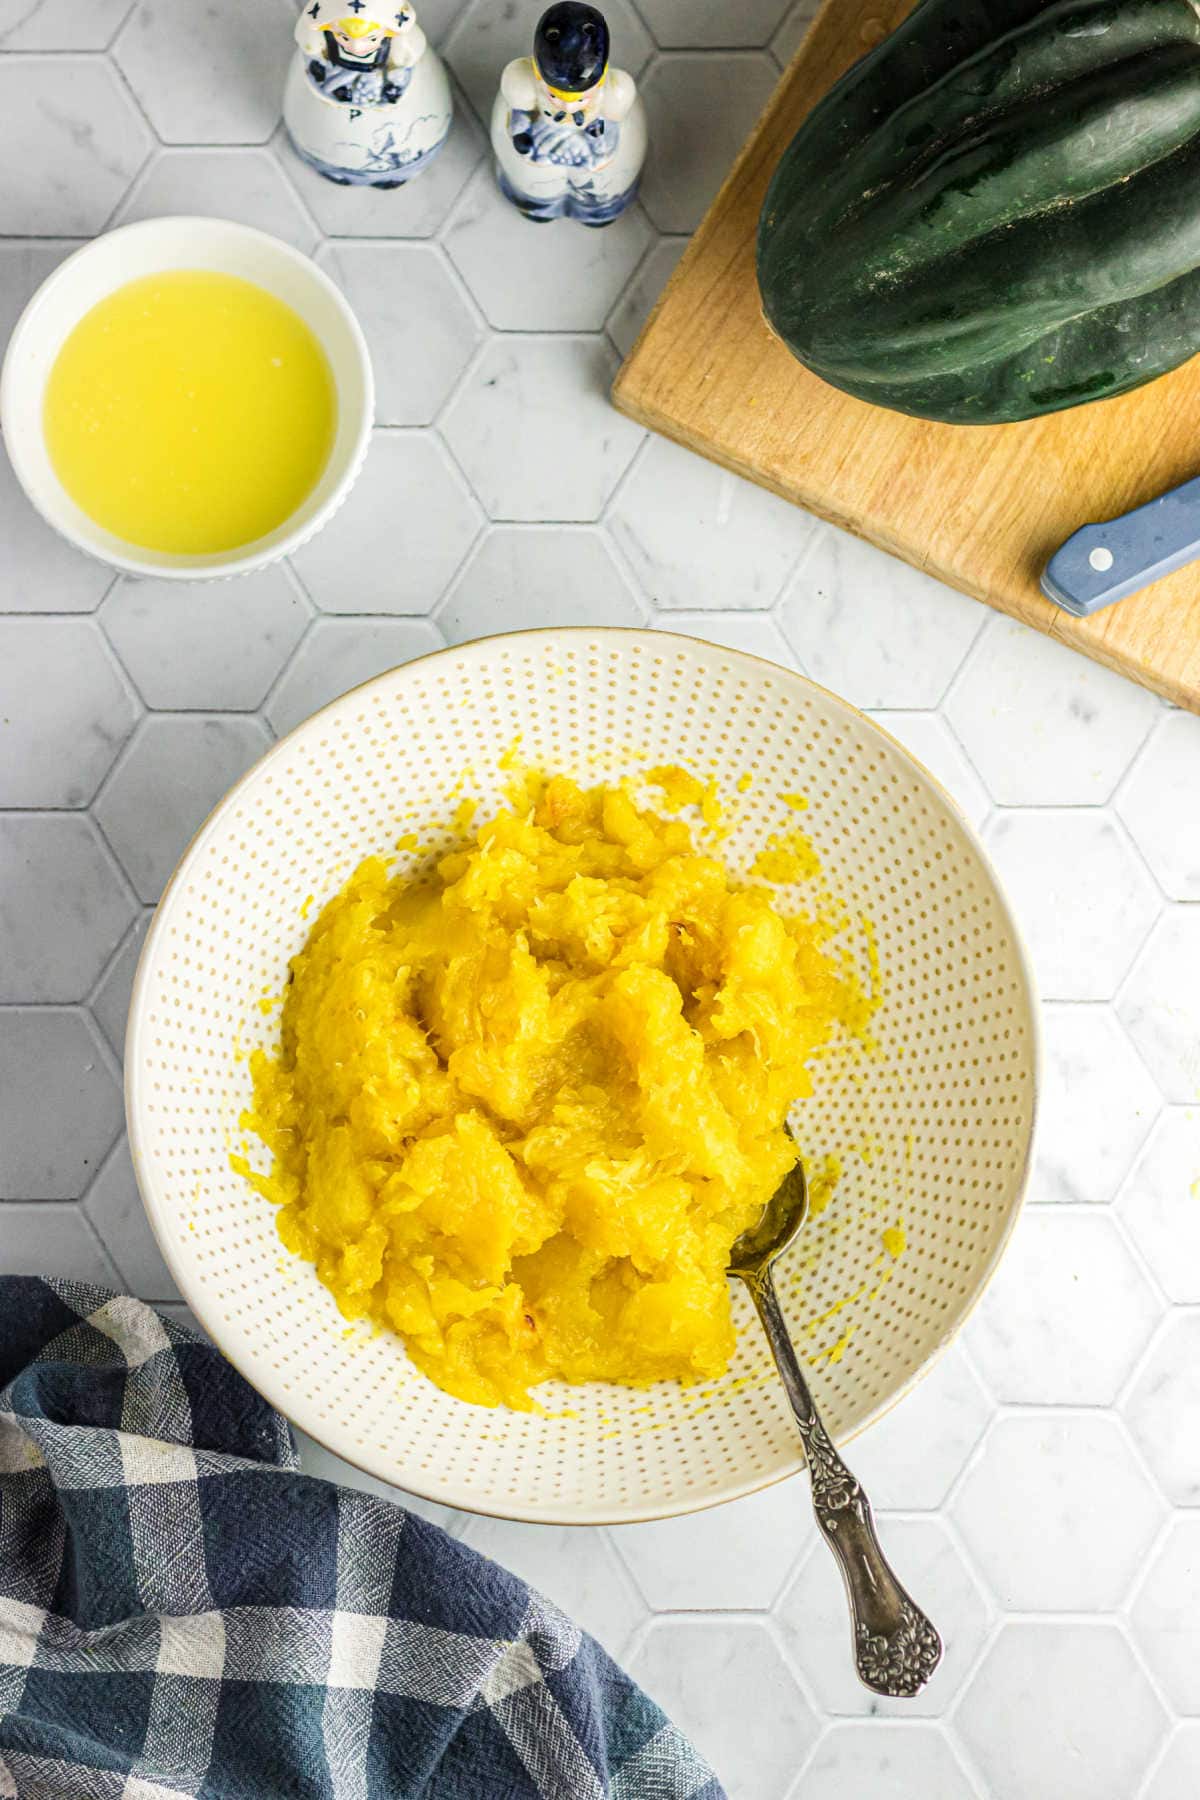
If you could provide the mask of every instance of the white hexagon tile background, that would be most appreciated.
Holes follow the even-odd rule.
[[[1200,721],[638,428],[608,406],[608,382],[808,21],[784,0],[607,0],[617,58],[641,80],[654,140],[640,203],[606,232],[530,228],[495,192],[481,128],[501,65],[528,48],[538,0],[424,0],[418,11],[456,81],[458,118],[448,150],[402,192],[337,189],[299,165],[280,140],[277,118],[296,0],[0,0],[0,338],[38,282],[80,240],[110,224],[165,212],[216,212],[263,227],[314,253],[359,310],[379,373],[378,429],[362,480],[332,524],[285,566],[214,588],[117,581],[49,534],[0,465],[0,1263],[107,1282],[179,1306],[144,1222],[122,1133],[121,1038],[133,969],[150,911],[193,827],[274,736],[353,683],[429,649],[499,629],[559,622],[646,623],[743,647],[798,668],[878,716],[936,772],[982,831],[1028,934],[1044,999],[1048,1062],[1043,1134],[1029,1204],[999,1276],[961,1339],[917,1391],[854,1447],[899,1569],[945,1630],[946,1664],[917,1704],[876,1702],[851,1678],[839,1582],[798,1482],[682,1522],[580,1533],[433,1513],[573,1611],[695,1735],[737,1800],[1196,1800],[1200,1765]]]

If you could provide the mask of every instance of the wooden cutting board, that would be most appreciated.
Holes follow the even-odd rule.
[[[1078,620],[1042,597],[1037,574],[1057,545],[1082,524],[1115,516],[1200,472],[1200,358],[1132,394],[1028,422],[991,427],[955,426],[916,420],[867,405],[828,386],[800,366],[768,329],[760,309],[753,262],[756,225],[768,178],[802,119],[834,80],[906,15],[910,0],[827,0],[617,378],[614,401],[627,414],[1165,695],[1178,704],[1200,712],[1200,563],[1178,572],[1090,620]]]

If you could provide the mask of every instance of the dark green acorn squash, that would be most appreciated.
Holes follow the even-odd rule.
[[[773,175],[758,226],[758,277],[766,319],[800,361],[828,382],[864,400],[918,416],[973,424],[1021,419],[1125,392],[1175,367],[1200,350],[1200,9],[1189,0],[923,0],[900,28],[848,72],[808,116]]]

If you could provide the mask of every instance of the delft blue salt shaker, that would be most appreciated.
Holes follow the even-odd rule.
[[[292,61],[284,96],[284,120],[293,146],[302,159],[329,179],[340,184],[393,188],[404,184],[428,165],[449,135],[453,104],[444,66],[427,42],[412,6],[404,0],[308,0],[294,28],[297,52]]]
[[[597,8],[574,0],[560,0],[543,14],[536,29],[533,55],[510,62],[504,70],[492,114],[491,135],[498,183],[505,196],[528,218],[539,223],[566,216],[596,228],[614,221],[635,196],[647,145],[645,112],[631,75],[609,63],[610,38],[607,23]]]

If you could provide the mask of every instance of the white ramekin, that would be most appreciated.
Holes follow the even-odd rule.
[[[273,236],[240,224],[208,217],[163,217],[128,225],[98,237],[65,260],[36,291],[12,332],[0,375],[0,424],[13,468],[27,496],[49,524],[80,549],[121,570],[143,577],[214,580],[246,573],[292,552],[322,527],[341,504],[362,468],[373,422],[374,384],[368,349],[361,328],[341,291],[308,257]],[[46,382],[65,338],[92,306],[132,279],[174,268],[216,270],[254,282],[294,308],[325,348],[337,388],[338,416],[334,445],[321,479],[301,507],[271,533],[248,544],[210,555],[173,554],[132,545],[104,530],[74,503],[54,472],[43,434],[43,405]]]

